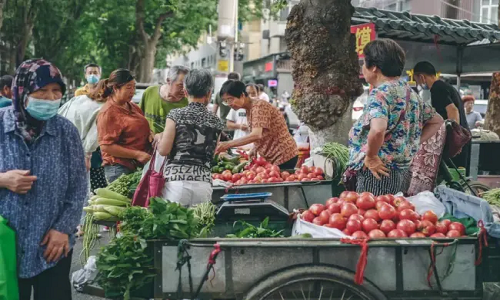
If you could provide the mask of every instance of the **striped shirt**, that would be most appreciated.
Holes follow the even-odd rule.
[[[70,238],[70,248],[75,244],[74,236],[80,217],[84,200],[88,193],[83,149],[77,129],[67,120],[62,117],[57,116],[47,121],[38,139],[29,147],[15,128],[15,120],[13,108],[0,110],[0,174],[12,170],[30,170],[31,174],[38,177],[31,190],[25,196],[14,193],[9,190],[0,188],[0,215],[9,221],[9,225],[15,230],[17,238],[18,276],[22,278],[30,278],[57,264],[48,262],[42,257],[46,247],[40,245],[46,233],[51,229],[68,234]]]

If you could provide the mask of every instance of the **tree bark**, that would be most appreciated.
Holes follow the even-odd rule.
[[[1,31],[3,20],[3,8],[6,2],[6,0],[0,0],[0,29]]]
[[[293,7],[289,16],[285,36],[288,48],[294,61],[292,74],[295,84],[292,103],[299,119],[306,123],[313,133],[316,146],[320,146],[325,143],[334,141],[346,144],[349,130],[352,125],[351,115],[353,102],[362,92],[362,87],[359,78],[359,64],[357,55],[355,51],[355,38],[350,32],[350,22],[354,9],[348,0],[301,0],[301,2]]]
[[[491,85],[490,90],[488,105],[485,120],[485,128],[494,132],[500,136],[500,72],[495,72],[497,73],[493,73]]]

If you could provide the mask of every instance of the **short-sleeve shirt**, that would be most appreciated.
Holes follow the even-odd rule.
[[[151,129],[155,134],[163,132],[165,126],[166,118],[172,109],[181,108],[185,107],[189,104],[187,98],[184,98],[178,102],[169,102],[162,99],[160,95],[160,90],[161,86],[151,86],[146,89],[139,104],[140,107],[143,112],[145,117],[149,123]]]
[[[113,100],[108,100],[101,110],[97,118],[98,141],[100,146],[107,145],[111,145],[115,144],[128,149],[146,152],[150,152],[151,146],[149,141],[150,133],[149,125],[140,108],[135,104],[131,102],[127,103],[127,108],[117,105]],[[109,165],[121,165],[131,170],[142,167],[141,163],[133,159],[121,158],[115,157],[106,152],[101,149],[102,157],[104,166]]]
[[[219,137],[225,126],[223,122],[216,116],[212,113],[208,111],[206,106],[200,103],[192,102],[186,108],[175,109],[170,112],[167,118],[175,122],[175,137],[172,149],[168,157],[168,162],[164,171],[165,178],[167,182],[174,181],[199,181],[211,183],[211,176],[210,167],[212,162]]]
[[[446,109],[447,105],[454,104],[459,111],[460,121],[460,125],[465,128],[469,128],[465,112],[464,106],[459,93],[453,86],[445,82],[438,80],[433,84],[431,90],[430,88],[432,106],[435,108],[436,112],[442,116],[447,121],[448,117]]]
[[[247,114],[245,109],[240,109],[236,111],[233,109],[231,109],[227,117],[227,121],[231,121],[239,125],[246,125],[248,124],[247,119]],[[234,134],[233,139],[238,139],[244,137],[249,134],[248,133],[248,132],[238,129],[234,131]]]
[[[435,110],[430,106],[424,103],[405,81],[401,79],[386,82],[371,91],[364,108],[363,113],[351,130],[349,143],[350,155],[349,168],[355,170],[359,170],[363,167],[367,149],[368,135],[370,128],[370,121],[376,118],[385,119],[388,123],[384,141],[378,155],[390,169],[405,169],[409,168],[413,157],[417,152],[419,148],[423,125],[436,114]]]
[[[472,112],[467,114],[466,117],[469,128],[472,129],[476,128],[476,122],[483,121],[483,119],[480,113],[478,112],[472,111]]]
[[[219,106],[220,113],[220,117],[224,123],[227,121],[227,116],[229,113],[231,109],[230,107],[222,103],[223,102],[221,97],[219,93],[218,92],[215,99],[215,103]]]
[[[268,102],[263,100],[253,100],[252,107],[247,113],[247,117],[250,129],[257,128],[263,128],[263,135],[261,139],[254,143],[256,151],[268,161],[276,165],[280,165],[287,162],[298,155],[298,150],[297,145],[290,133],[286,124],[286,122],[279,110]]]

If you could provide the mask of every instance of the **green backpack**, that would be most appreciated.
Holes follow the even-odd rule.
[[[16,239],[14,230],[7,225],[7,220],[0,216],[0,300],[17,300],[19,299],[16,256]]]

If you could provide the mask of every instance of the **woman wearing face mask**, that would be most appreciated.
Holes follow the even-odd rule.
[[[110,78],[105,80],[106,87],[103,96],[104,98],[108,98],[106,103],[102,108],[97,118],[98,140],[101,148],[106,178],[109,184],[122,175],[132,173],[139,167],[141,167],[150,160],[151,140],[149,125],[140,108],[131,101],[135,91],[136,81],[128,69],[117,69],[111,73]]]
[[[71,299],[71,288],[69,276],[75,231],[87,192],[87,185],[84,154],[78,131],[68,120],[57,115],[61,99],[65,91],[65,85],[57,68],[45,60],[37,59],[23,62],[16,72],[13,85],[13,106],[0,111],[0,196],[0,215],[7,219],[11,227],[15,230],[17,239],[19,298],[23,300],[30,300],[33,288],[35,300],[49,299],[58,300]]]
[[[212,193],[211,176],[210,166],[220,134],[224,128],[223,122],[215,115],[207,110],[207,106],[210,101],[213,88],[213,81],[211,73],[205,69],[193,70],[187,74],[184,80],[184,84],[188,97],[189,103],[187,107],[172,110],[167,117],[165,128],[158,146],[159,155],[166,156],[168,160],[164,170],[166,182],[163,194],[164,198],[189,207],[206,201],[210,201]]]

